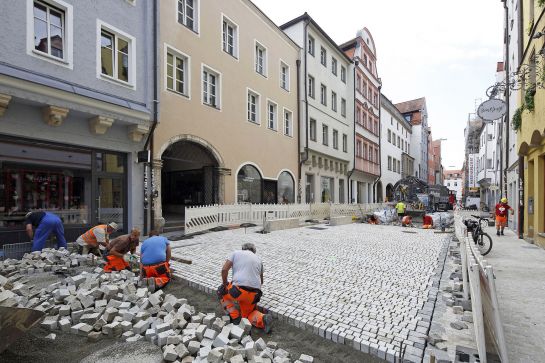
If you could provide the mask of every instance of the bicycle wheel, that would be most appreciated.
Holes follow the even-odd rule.
[[[477,246],[482,256],[484,256],[489,253],[492,248],[492,239],[489,235],[485,233],[481,233],[478,241]]]

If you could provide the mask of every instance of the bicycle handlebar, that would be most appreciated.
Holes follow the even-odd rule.
[[[483,220],[487,220],[490,218],[486,217],[474,215],[470,215],[473,217],[478,219],[479,221]]]

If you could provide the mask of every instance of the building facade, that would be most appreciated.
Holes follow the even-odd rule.
[[[250,1],[210,2],[200,1],[166,0],[160,2],[160,36],[159,45],[160,83],[160,122],[154,134],[154,168],[155,182],[159,191],[155,206],[155,219],[160,226],[165,220],[182,218],[186,206],[220,203],[292,203],[296,201],[298,173],[298,72],[300,48]]]
[[[472,206],[480,207],[481,198],[480,197],[480,189],[478,181],[479,167],[480,166],[479,157],[481,142],[481,131],[483,127],[483,121],[479,119],[470,117],[468,119],[466,128],[464,130],[465,143],[464,176],[463,205],[467,207]]]
[[[445,170],[444,175],[443,185],[447,187],[451,192],[455,194],[457,202],[461,202],[463,193],[463,174],[462,170]]]
[[[120,232],[144,225],[144,166],[137,162],[137,153],[144,148],[153,117],[153,51],[152,31],[153,19],[152,3],[142,1],[117,1],[113,3],[95,3],[70,0],[10,0],[0,2],[0,11],[3,15],[1,25],[0,70],[0,240],[4,243],[28,241],[23,223],[27,211],[43,210],[54,212],[63,219],[67,239],[73,240],[91,225],[115,221],[120,225]]]
[[[430,184],[443,185],[443,171],[444,173],[442,162],[441,148],[441,144],[442,140],[438,139],[431,142],[431,153],[429,158],[432,162],[431,163],[431,169],[432,179],[433,183],[430,182]],[[431,136],[431,131],[430,134]]]
[[[428,141],[429,137],[428,116],[425,97],[413,100],[407,101],[395,105],[405,118],[412,125],[411,146],[415,160],[415,176],[425,182],[428,183],[428,151],[429,145]]]
[[[412,126],[403,116],[388,98],[383,94],[381,98],[381,164],[382,172],[381,179],[384,189],[383,200],[393,201],[393,187],[399,180],[408,176],[414,176],[414,158],[410,155],[411,147]]]
[[[299,81],[302,86],[299,100],[301,183],[301,201],[308,203],[330,202],[335,203],[348,203],[348,176],[353,164],[353,121],[354,117],[353,66],[350,60],[327,34],[307,13],[280,26],[302,49]]]
[[[354,108],[355,131],[354,142],[354,167],[350,174],[350,197],[352,203],[364,203],[379,202],[383,200],[383,185],[380,179],[381,175],[380,114],[381,81],[378,75],[376,45],[369,30],[365,28],[357,32],[356,38],[342,44],[341,48],[354,63],[354,87],[355,91]]]
[[[545,89],[541,87],[542,79],[538,79],[538,74],[543,73],[544,58],[540,51],[545,44],[543,36],[537,35],[545,26],[545,7],[541,6],[536,1],[524,0],[522,4],[522,24],[527,25],[519,40],[522,44],[521,55],[521,66],[531,70],[524,82],[523,87],[519,92],[520,105],[525,105],[524,109],[519,107],[515,114],[520,111],[520,118],[513,116],[514,127],[518,129],[517,142],[518,153],[521,158],[518,163],[523,163],[524,178],[524,212],[523,231],[524,237],[545,248],[545,190],[543,186],[545,182],[545,164],[544,160],[545,148],[545,138],[543,133],[545,122]]]

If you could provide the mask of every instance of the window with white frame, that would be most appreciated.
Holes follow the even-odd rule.
[[[391,142],[391,138],[392,134],[390,129],[388,129],[387,136],[387,138],[388,142],[392,143]]]
[[[197,12],[198,10],[198,0],[177,0],[177,18],[179,23],[185,26],[196,33],[198,29],[198,16]]]
[[[313,57],[315,54],[315,41],[313,37],[309,35],[308,36],[308,53],[312,55]]]
[[[321,47],[320,52],[320,59],[321,63],[323,66],[327,66],[327,52],[325,48],[323,47]]]
[[[309,134],[310,134],[309,136],[311,141],[316,141],[317,137],[316,122],[316,120],[314,119],[310,119]]]
[[[333,147],[334,149],[338,149],[338,132],[337,130],[333,130],[333,136],[332,134],[333,140]]]
[[[167,50],[166,71],[166,88],[171,91],[182,94],[182,95],[189,96],[188,88],[189,84],[188,79],[188,58],[170,49]]]
[[[343,152],[348,152],[347,146],[348,148],[348,139],[346,134],[343,134],[343,140],[342,138],[343,146]]]
[[[346,101],[343,97],[341,100],[341,115],[344,117],[346,117]]]
[[[393,158],[393,172],[397,172],[397,167],[396,160],[397,159]]]
[[[271,101],[268,101],[267,106],[267,126],[269,129],[276,130],[277,128],[277,104]]]
[[[391,172],[392,168],[392,157],[390,156],[388,156],[388,170],[390,170]]]
[[[322,105],[327,106],[327,89],[325,85],[321,84],[321,101]]]
[[[202,76],[202,98],[203,104],[220,109],[220,76],[218,73],[207,67],[203,67]]]
[[[222,31],[222,41],[223,51],[232,56],[238,59],[238,26],[233,22],[227,18],[228,17],[223,16]]]
[[[332,74],[337,75],[337,59],[333,57],[332,56],[331,64],[331,68]]]
[[[342,82],[346,83],[346,68],[343,66],[341,66],[341,76],[340,74],[341,80]]]
[[[315,82],[314,77],[313,77],[309,75],[308,78],[308,96],[314,99],[315,97]]]
[[[110,78],[127,83],[133,83],[133,75],[135,70],[130,68],[134,67],[135,57],[134,52],[134,38],[128,36],[117,32],[101,23],[100,34],[100,58],[101,74]]]
[[[397,167],[398,173],[401,173],[401,167],[400,160],[397,160]]]
[[[332,98],[331,96],[332,101],[332,105],[331,106],[333,111],[336,112],[337,112],[337,94],[334,92],[332,92]]]
[[[252,91],[248,90],[247,101],[247,120],[254,123],[259,124],[259,98],[260,96],[256,93]]]
[[[284,135],[288,136],[292,136],[293,134],[293,116],[292,112],[286,109],[284,109]]]
[[[327,146],[329,144],[328,139],[328,126],[324,124],[322,126],[322,141],[323,145]]]
[[[283,62],[281,62],[280,65],[280,84],[281,88],[287,91],[291,90],[290,89],[290,81],[289,66]]]
[[[256,42],[255,45],[255,68],[256,72],[264,76],[266,76],[267,72],[267,52],[265,47],[260,44]]]
[[[39,1],[33,1],[33,44],[34,50],[61,60],[67,59],[66,50],[66,14],[65,10],[47,3]]]

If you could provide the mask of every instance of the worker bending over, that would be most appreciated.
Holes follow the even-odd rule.
[[[107,248],[107,254],[105,257],[107,263],[104,267],[104,271],[107,272],[119,271],[130,268],[129,261],[131,256],[127,254],[129,253],[133,256],[139,243],[140,231],[136,228],[132,229],[130,234],[120,236],[112,240]]]
[[[256,255],[256,249],[254,244],[250,243],[245,243],[240,250],[234,251],[228,258],[224,264],[221,273],[223,284],[219,287],[218,292],[223,308],[229,313],[232,323],[239,324],[242,318],[246,318],[257,328],[264,329],[265,333],[270,333],[272,322],[272,316],[268,314],[264,314],[257,310],[257,304],[260,300],[262,294],[261,287],[263,283],[263,266],[261,258]],[[231,267],[233,270],[231,283],[228,283],[228,274]]]
[[[166,238],[160,235],[155,229],[149,232],[149,237],[144,241],[141,247],[141,277],[140,286],[144,287],[147,286],[149,290],[153,292],[157,289],[162,288],[171,280],[171,274],[169,262],[171,257],[171,252],[170,241]]]
[[[32,242],[32,251],[40,251],[44,248],[47,239],[51,233],[55,234],[57,241],[57,248],[67,247],[67,243],[64,236],[64,230],[62,221],[58,216],[49,212],[37,211],[35,212],[30,212],[26,214],[25,219],[26,232]],[[33,227],[36,227],[35,232],[33,231]]]
[[[83,234],[79,236],[76,242],[78,246],[78,253],[83,255],[91,253],[97,256],[101,256],[100,247],[102,246],[103,249],[107,248],[109,244],[109,237],[113,232],[117,231],[118,227],[117,223],[112,222],[107,225],[98,225],[90,229]]]
[[[411,227],[413,226],[412,221],[412,217],[408,215],[407,215],[402,218],[402,226],[405,227]]]
[[[429,215],[424,215],[423,220],[423,229],[433,229],[433,218]]]

